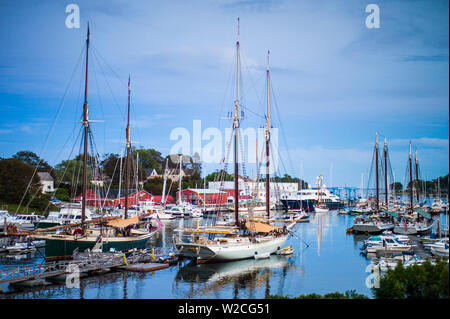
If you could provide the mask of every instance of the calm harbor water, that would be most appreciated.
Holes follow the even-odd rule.
[[[163,299],[184,298],[263,298],[268,295],[283,295],[296,296],[300,294],[316,293],[321,294],[337,291],[353,290],[371,297],[371,293],[365,282],[368,275],[365,270],[370,261],[360,253],[361,242],[368,237],[364,235],[346,235],[346,229],[352,226],[354,217],[346,215],[338,215],[336,211],[321,214],[312,214],[309,223],[297,223],[295,233],[295,237],[291,237],[287,243],[294,246],[294,254],[290,257],[273,255],[269,259],[236,261],[227,263],[198,265],[185,261],[175,266],[149,273],[116,272],[80,279],[80,288],[66,288],[64,284],[47,286],[27,290],[22,292],[6,293],[0,294],[0,298],[54,298],[131,299],[148,298]],[[167,247],[171,245],[174,229],[182,225],[186,227],[197,224],[197,218],[188,220],[180,220],[164,221],[164,230],[154,236],[149,245],[156,247]],[[43,262],[42,256],[37,252],[33,259],[25,260],[13,260],[0,257],[0,267],[5,268],[20,264]],[[440,219],[444,222],[443,214]]]

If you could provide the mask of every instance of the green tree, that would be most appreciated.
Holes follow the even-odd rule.
[[[37,169],[37,171],[42,172],[48,172],[54,177],[53,169],[47,162],[42,159],[36,154],[34,152],[28,151],[20,151],[11,157],[13,158],[21,161],[26,164],[30,165]]]
[[[396,191],[394,192],[398,193],[402,192],[403,188],[403,187],[402,183],[398,182],[397,182],[390,184],[390,189]]]
[[[31,208],[36,208],[40,210],[45,210],[49,205],[48,199],[41,191],[40,177],[34,173],[36,168],[18,159],[14,158],[0,160],[0,200],[7,203],[15,204],[19,204],[23,198],[22,205],[28,206]]]
[[[136,158],[138,152],[139,154],[139,162],[142,168],[146,169],[151,168],[156,170],[160,174],[162,173],[164,166],[165,159],[162,157],[161,153],[154,149],[145,149],[141,146],[138,148],[132,146],[132,154],[134,161]]]
[[[221,181],[222,179],[225,181],[233,181],[234,179],[234,177],[230,174],[223,170],[219,170],[221,171],[215,172],[210,174],[205,177],[207,182],[216,181]]]
[[[428,261],[421,265],[414,265],[406,268],[401,264],[397,265],[393,270],[389,270],[385,275],[380,278],[380,288],[371,288],[376,299],[430,299],[449,298],[449,266],[444,260],[438,260],[435,265]]]
[[[74,196],[81,192],[83,171],[83,159],[82,154],[71,160],[65,160],[55,166],[55,174],[56,176],[55,183],[56,188],[60,183],[68,185],[71,190],[71,195]],[[89,157],[87,165],[87,177],[88,183],[92,180],[93,162],[94,164],[93,157]]]
[[[296,297],[291,297],[279,295],[271,295],[266,298],[269,299],[368,299],[368,297],[364,295],[356,293],[356,291],[352,290],[348,290],[343,294],[339,292],[328,293],[323,295],[313,293],[309,294],[303,294]]]

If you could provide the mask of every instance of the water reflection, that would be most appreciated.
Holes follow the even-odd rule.
[[[189,290],[185,296],[187,298],[207,296],[212,293],[229,289],[233,290],[233,298],[238,298],[240,290],[246,290],[250,299],[254,296],[254,291],[263,287],[266,295],[270,294],[270,279],[278,268],[282,270],[281,280],[284,280],[289,270],[295,267],[293,259],[285,256],[272,255],[270,258],[257,260],[253,259],[223,263],[209,264],[196,264],[191,262],[180,268],[175,278],[176,287],[179,287],[178,283],[189,283]]]

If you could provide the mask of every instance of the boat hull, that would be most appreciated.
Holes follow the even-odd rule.
[[[284,235],[269,240],[256,243],[245,243],[241,245],[219,246],[221,245],[207,245],[187,243],[177,243],[176,247],[181,256],[188,258],[193,258],[197,260],[197,263],[222,262],[247,259],[252,258],[256,255],[267,254],[265,253],[273,254],[283,246],[289,235]]]
[[[394,228],[394,224],[385,224],[381,225],[369,224],[354,224],[352,228],[354,232],[359,233],[380,233],[384,231],[393,229]]]
[[[280,200],[285,210],[294,211],[299,211],[302,209],[306,211],[307,212],[313,212],[315,211],[314,206],[313,207],[314,203],[315,202],[307,200],[281,199]]]
[[[95,245],[98,237],[89,237],[61,236],[56,235],[45,238],[46,241],[45,246],[45,257],[47,260],[58,259],[71,258],[74,252],[78,247],[78,251],[82,252],[88,249],[92,249]],[[138,249],[142,249],[146,248],[146,245],[149,240],[154,234],[154,232],[144,235],[128,237],[103,238],[102,252],[108,252],[112,249],[119,251],[124,251],[135,248]]]

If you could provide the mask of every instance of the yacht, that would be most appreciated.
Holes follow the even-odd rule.
[[[444,238],[443,238],[436,242],[428,244],[424,244],[425,249],[426,249],[430,250],[432,254],[436,256],[447,257],[449,256],[449,241],[448,237]]]
[[[76,224],[81,223],[82,216],[82,212],[81,207],[77,206],[69,206],[61,209],[61,210],[56,217],[54,213],[49,215],[46,219],[39,220],[38,228],[44,228],[70,224]],[[92,220],[91,211],[88,209],[86,209],[85,216],[87,221]]]
[[[8,223],[11,223],[17,226],[18,230],[29,231],[34,230],[36,225],[38,224],[41,219],[43,219],[43,216],[32,213],[33,214],[21,214],[17,215],[11,219]]]
[[[381,243],[379,244],[368,246],[366,249],[367,253],[377,253],[388,252],[390,253],[395,252],[412,251],[414,245],[404,243],[397,239],[392,237],[393,236],[380,236],[381,239]]]
[[[293,195],[281,195],[280,200],[283,205],[284,209],[291,210],[299,210],[303,209],[308,212],[314,212],[315,210],[314,204],[315,206],[318,202],[319,194],[319,188],[304,189],[299,191]],[[321,195],[321,203],[325,205],[329,210],[336,210],[344,207],[340,200],[338,196],[331,193],[324,185],[320,191]]]

